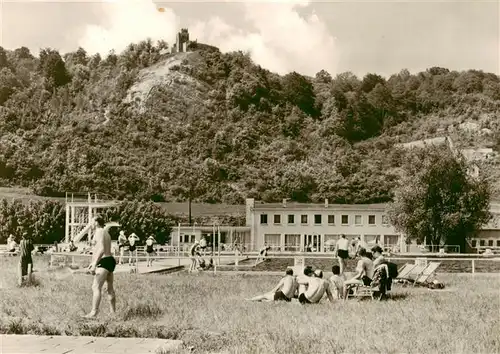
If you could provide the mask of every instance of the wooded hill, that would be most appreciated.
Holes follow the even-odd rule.
[[[144,41],[130,46],[121,54],[111,53],[102,59],[100,55],[88,56],[84,49],[62,55],[53,49],[43,49],[36,58],[24,47],[11,51],[0,49],[0,186],[30,187],[37,195],[60,196],[67,191],[104,193],[119,198],[165,201],[185,200],[190,196],[198,202],[240,204],[246,196],[269,202],[286,198],[302,202],[318,202],[327,197],[332,203],[373,203],[390,201],[404,154],[395,144],[437,136],[450,136],[459,148],[497,148],[500,134],[500,77],[475,70],[459,72],[437,67],[413,75],[404,69],[387,79],[371,73],[360,79],[347,72],[334,77],[322,70],[313,79],[294,72],[281,77],[253,63],[249,56],[243,52],[224,53],[208,48],[189,53],[162,54],[168,46],[165,42]],[[480,163],[481,171],[493,181],[499,180],[498,157]],[[493,196],[498,196],[500,189],[497,181]]]

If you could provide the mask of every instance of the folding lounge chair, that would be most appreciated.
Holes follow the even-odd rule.
[[[417,284],[422,285],[427,283],[431,281],[432,278],[435,274],[435,272],[440,265],[442,263],[438,262],[430,262],[427,266],[415,280],[413,284],[414,287]]]
[[[397,281],[399,279],[403,279],[410,273],[412,269],[416,267],[416,264],[408,263],[406,263],[402,268],[398,270],[398,275],[395,280]]]
[[[417,279],[424,271],[427,267],[427,265],[420,264],[416,264],[405,274],[398,274],[397,281],[403,283],[403,284],[414,283]]]
[[[380,293],[378,300],[382,299],[383,295],[385,295],[387,291],[387,284],[388,280],[389,272],[387,264],[380,264],[374,271],[374,278],[369,286],[363,285],[353,285],[353,294],[347,294],[347,298],[352,297],[356,297],[360,298],[369,296],[373,301],[375,298],[375,293]]]

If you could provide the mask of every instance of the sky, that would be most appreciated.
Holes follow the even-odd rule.
[[[91,54],[98,52],[105,55],[111,50],[121,52],[128,44],[148,38],[174,43],[177,30],[188,27],[191,39],[217,46],[224,52],[236,50],[248,51],[256,63],[272,71],[282,74],[293,71],[312,76],[323,69],[334,75],[349,71],[361,77],[369,73],[376,73],[387,77],[404,69],[414,73],[436,66],[457,70],[475,69],[500,74],[500,8],[498,0],[447,0],[405,1],[387,0],[383,1],[365,0],[324,1],[290,0],[258,1],[254,0],[209,2],[200,0],[166,2],[142,0],[82,1],[0,0],[0,45],[10,50],[25,45],[34,53],[45,47],[56,48],[63,53],[75,50],[81,46]],[[163,12],[158,11],[159,7],[165,8]]]

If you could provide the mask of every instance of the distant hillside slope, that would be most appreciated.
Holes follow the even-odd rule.
[[[474,70],[455,72],[442,68],[431,68],[415,75],[403,70],[387,79],[371,73],[360,79],[347,72],[333,77],[323,70],[312,79],[296,73],[280,76],[255,65],[247,55],[240,52],[224,54],[210,48],[189,53],[163,54],[167,44],[145,41],[131,46],[121,54],[88,56],[84,49],[61,56],[57,51],[45,48],[37,59],[24,47],[9,52],[0,48],[0,185],[30,188],[40,196],[62,196],[65,191],[90,191],[108,194],[118,198],[136,198],[160,201],[178,201],[190,198],[199,202],[241,204],[246,196],[269,202],[287,198],[301,202],[318,202],[327,197],[332,203],[374,203],[390,201],[404,154],[395,144],[433,137],[450,136],[458,149],[498,148],[499,137],[500,79],[496,75]],[[498,153],[478,162],[481,172],[492,180],[496,198],[500,195],[500,174]]]

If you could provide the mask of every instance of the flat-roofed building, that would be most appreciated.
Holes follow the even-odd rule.
[[[285,251],[301,251],[322,252],[331,250],[342,233],[349,239],[353,240],[358,237],[369,245],[378,244],[387,248],[401,248],[403,240],[401,234],[396,232],[389,223],[386,213],[386,204],[359,204],[355,205],[337,204],[330,204],[326,199],[324,204],[287,203],[285,200],[281,203],[258,203],[253,199],[246,199],[246,206],[247,214],[246,219],[251,231],[250,239],[253,245],[258,248],[266,243],[274,249]]]

